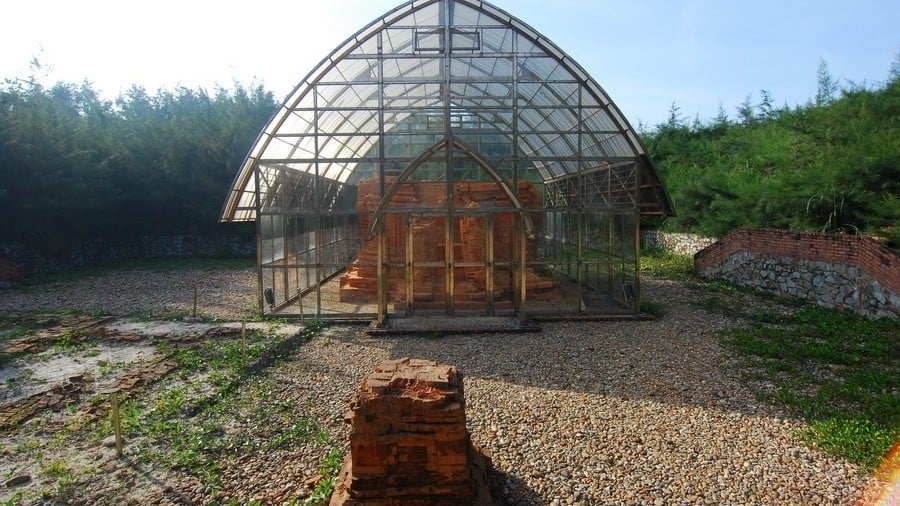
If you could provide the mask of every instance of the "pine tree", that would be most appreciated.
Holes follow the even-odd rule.
[[[837,84],[829,72],[827,62],[824,60],[820,60],[817,72],[817,91],[815,101],[816,106],[823,106],[831,103],[837,91]]]

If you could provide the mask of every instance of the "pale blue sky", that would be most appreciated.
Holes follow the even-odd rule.
[[[572,56],[602,85],[636,127],[640,121],[649,126],[664,122],[674,100],[686,119],[714,117],[721,102],[730,116],[750,92],[756,104],[761,89],[769,90],[778,105],[804,103],[816,93],[816,69],[823,59],[836,79],[874,85],[885,80],[900,48],[900,0],[753,0],[646,0],[497,0],[493,3],[534,27]],[[335,46],[372,20],[400,3],[395,0],[346,0],[342,1],[264,0],[237,3],[190,0],[159,0],[143,3],[102,0],[17,2],[4,6],[5,27],[0,33],[0,78],[26,77],[29,60],[36,55],[50,68],[48,80],[89,81],[109,99],[135,83],[153,91],[158,88],[231,86],[234,81],[246,84],[261,83],[281,99]]]

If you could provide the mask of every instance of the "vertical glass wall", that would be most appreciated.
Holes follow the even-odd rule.
[[[236,179],[223,212],[223,221],[258,220],[260,303],[264,313],[329,318],[378,318],[419,314],[540,315],[634,313],[638,305],[637,252],[640,214],[669,214],[669,202],[633,130],[603,90],[567,55],[529,26],[487,3],[463,0],[434,0],[407,2],[361,30],[332,53],[299,84],[262,131]]]

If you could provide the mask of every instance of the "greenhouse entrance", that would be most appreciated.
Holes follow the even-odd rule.
[[[373,248],[377,257],[374,280],[362,280],[365,275],[358,259],[341,279],[341,300],[352,300],[360,295],[377,296],[380,314],[456,314],[513,315],[518,312],[524,299],[521,287],[535,291],[547,291],[555,285],[551,280],[530,284],[521,267],[527,263],[529,252],[528,241],[534,242],[534,224],[519,196],[532,204],[539,199],[532,184],[522,181],[517,192],[481,157],[462,142],[453,138],[443,140],[430,147],[399,176],[384,178],[387,188],[374,210],[371,224],[360,232],[365,238],[359,258],[371,257]],[[378,188],[379,179],[371,179],[357,185],[363,201]],[[441,167],[456,167],[453,171],[440,170]]]
[[[222,221],[257,221],[259,306],[264,315],[383,322],[437,317],[475,319],[534,319],[638,316],[641,296],[638,259],[641,216],[671,214],[670,202],[637,135],[608,95],[574,60],[540,33],[501,9],[477,0],[413,0],[397,7],[347,39],[301,81],[261,131],[235,179],[222,213]]]

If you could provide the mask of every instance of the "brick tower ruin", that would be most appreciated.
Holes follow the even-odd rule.
[[[462,377],[455,367],[426,360],[404,358],[383,362],[364,379],[351,401],[351,410],[344,421],[352,425],[349,453],[343,464],[330,504],[334,506],[452,505],[467,504],[492,505],[488,486],[487,469],[490,461],[472,448],[466,427]]]

